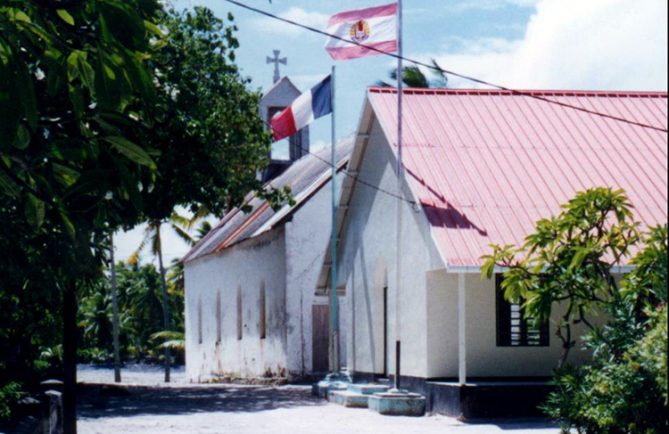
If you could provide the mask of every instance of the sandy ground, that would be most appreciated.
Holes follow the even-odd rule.
[[[182,370],[177,370],[170,385],[162,384],[162,372],[158,369],[137,368],[123,371],[123,387],[113,386],[113,371],[83,367],[79,371],[79,380],[84,383],[79,405],[79,434],[120,433],[124,434],[221,433],[260,434],[273,433],[308,434],[372,433],[397,434],[414,433],[437,434],[459,433],[474,434],[509,432],[515,434],[538,433],[560,433],[556,427],[541,421],[485,421],[473,424],[465,424],[446,416],[429,416],[418,418],[382,416],[365,409],[348,409],[313,398],[309,386],[283,386],[277,387],[217,385],[191,385],[186,382]]]

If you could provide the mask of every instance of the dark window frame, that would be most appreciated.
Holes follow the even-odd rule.
[[[202,301],[201,297],[198,297],[197,312],[197,324],[198,340],[198,344],[202,344],[203,342],[203,328],[202,307]]]
[[[242,291],[240,285],[237,289],[236,311],[237,329],[237,340],[243,340],[243,310],[242,301],[243,303],[242,295]]]
[[[216,317],[216,343],[219,344],[222,342],[222,314],[221,297],[221,293],[219,289],[217,292],[215,313]]]
[[[267,331],[267,327],[266,310],[267,312],[266,303],[266,290],[264,282],[261,285],[259,297],[259,336],[261,340],[266,339]]]
[[[537,328],[531,327],[531,319],[527,319],[523,317],[522,301],[518,304],[512,304],[505,300],[501,285],[503,278],[502,274],[495,274],[496,321],[497,347],[550,347],[549,326],[548,322],[544,323]]]

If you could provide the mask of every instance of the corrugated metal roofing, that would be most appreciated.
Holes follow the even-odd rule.
[[[240,242],[270,230],[299,208],[306,201],[331,179],[330,147],[324,149],[305,156],[295,162],[281,175],[267,184],[277,189],[290,185],[295,202],[294,206],[286,205],[277,211],[273,210],[267,201],[251,195],[246,201],[251,207],[251,211],[246,213],[236,208],[227,213],[223,219],[183,257],[183,262],[189,262],[201,257],[218,252]],[[338,142],[336,149],[337,170],[342,170],[348,162],[353,146],[353,137]]]
[[[475,90],[407,90],[404,99],[404,163],[411,188],[422,205],[432,229],[433,237],[448,267],[478,267],[481,255],[490,253],[489,243],[521,244],[539,219],[557,214],[560,206],[580,191],[599,185],[625,189],[635,209],[635,217],[647,226],[667,222],[667,133],[586,113],[505,91]],[[630,92],[524,91],[523,93],[550,99],[665,129],[667,125],[667,93]],[[397,93],[391,89],[371,88],[368,95],[372,107],[390,143],[396,148],[397,114]]]

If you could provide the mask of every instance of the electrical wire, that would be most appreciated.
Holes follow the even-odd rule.
[[[359,176],[351,174],[347,169],[344,172],[345,175],[366,186],[373,189],[385,194],[396,199],[406,202],[411,205],[415,205],[415,202],[407,199],[397,194],[376,186],[366,181],[362,180]],[[332,163],[323,158],[316,154],[304,148],[301,149],[311,156],[316,158],[331,168],[333,167]]]
[[[401,59],[415,65],[424,67],[438,72],[444,74],[448,74],[471,82],[509,92],[514,95],[526,97],[593,115],[621,122],[640,127],[667,133],[668,129],[596,111],[555,100],[531,93],[496,84],[480,79],[413,59],[393,53],[387,52],[371,46],[344,38],[310,26],[285,18],[276,15],[258,8],[250,6],[236,0],[223,0],[239,7],[291,25],[296,26],[314,33],[362,47],[380,54],[397,59]]]
[[[408,203],[412,206],[416,204],[414,201],[405,198],[397,194],[376,186],[366,181],[362,180],[359,176],[349,173],[348,170],[345,170],[345,175],[366,186],[373,189],[397,199]],[[304,147],[300,147],[301,151],[319,160],[325,164],[330,168],[333,168],[333,163],[321,157],[317,154]],[[263,120],[263,122],[269,130],[273,130],[271,124]],[[267,184],[271,186],[271,181]]]

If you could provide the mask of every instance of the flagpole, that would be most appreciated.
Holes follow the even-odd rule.
[[[336,215],[337,211],[336,204],[336,179],[337,169],[336,152],[335,148],[336,138],[335,109],[335,67],[333,64],[331,74],[331,102],[332,106],[331,123],[331,155],[332,177],[331,181],[332,191],[332,206],[331,210],[332,214],[331,243],[331,292],[330,296],[331,324],[331,354],[332,372],[337,373],[340,367],[338,313],[338,304],[336,284],[337,278],[337,238]]]
[[[398,108],[397,112],[398,116],[397,137],[397,181],[398,195],[402,197],[403,164],[402,160],[403,130],[403,41],[402,37],[403,21],[403,15],[402,0],[398,0],[398,18],[397,23],[398,57],[397,70]],[[400,320],[401,314],[400,307],[401,295],[401,257],[402,215],[403,205],[402,200],[397,200],[396,233],[396,279],[395,302],[395,334],[396,338],[395,359],[395,370],[394,387],[395,391],[400,391],[400,385],[401,339],[401,327]]]

